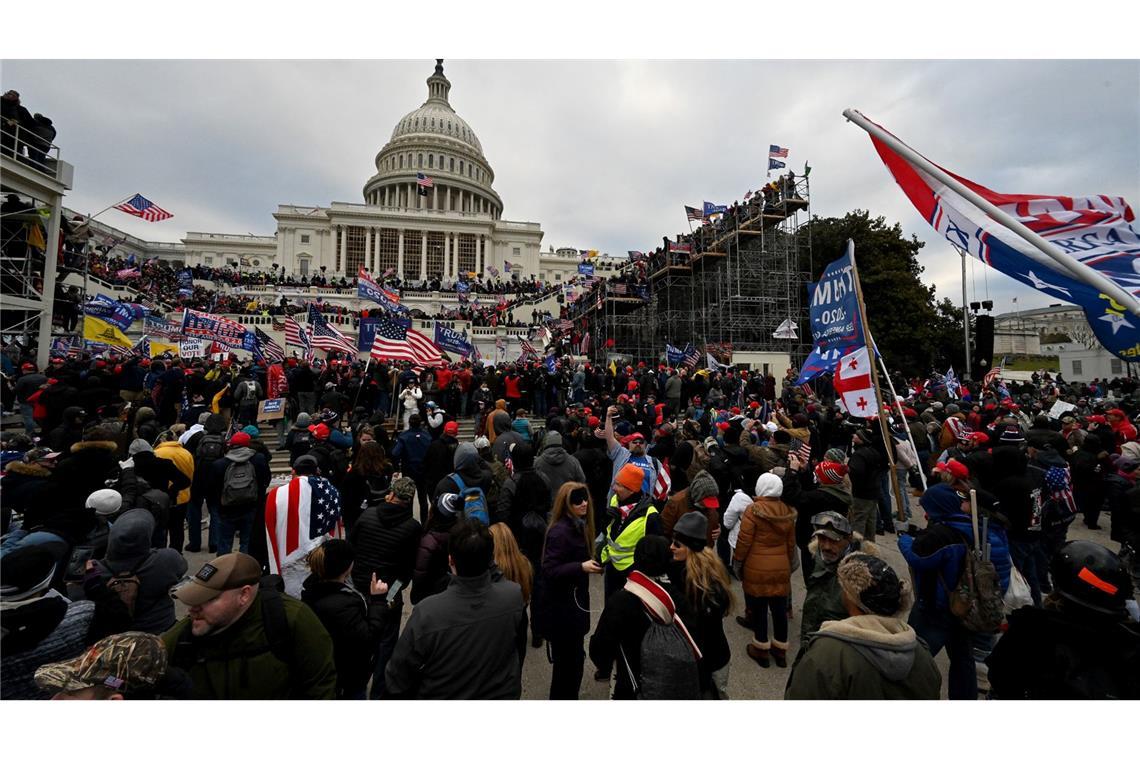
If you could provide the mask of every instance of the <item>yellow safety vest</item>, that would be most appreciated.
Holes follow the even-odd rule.
[[[611,537],[608,530],[605,534],[605,543],[601,552],[601,563],[611,563],[616,570],[624,571],[633,566],[635,547],[645,535],[648,517],[658,513],[657,508],[651,504],[645,514],[626,525],[616,538]],[[611,504],[616,506],[617,499],[616,494],[612,496]]]

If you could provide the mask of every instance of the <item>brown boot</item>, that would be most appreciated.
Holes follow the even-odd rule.
[[[759,642],[754,639],[753,642],[749,643],[746,649],[748,656],[758,663],[763,668],[768,668],[770,665],[770,641]]]
[[[787,661],[786,657],[788,646],[788,642],[774,641],[772,645],[771,656],[778,668],[787,668]]]

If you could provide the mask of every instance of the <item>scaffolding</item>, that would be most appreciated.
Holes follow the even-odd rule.
[[[734,352],[763,352],[789,355],[793,363],[804,358],[811,345],[803,340],[776,339],[772,334],[788,318],[801,330],[807,327],[806,287],[811,275],[799,262],[811,259],[810,233],[804,227],[810,219],[810,189],[807,177],[782,177],[777,184],[778,189],[736,209],[717,224],[709,224],[674,241],[666,240],[661,255],[648,274],[648,293],[635,294],[631,285],[602,284],[585,314],[586,328],[591,334],[591,359],[606,362],[614,355],[654,363],[663,357],[667,343],[682,349],[688,343],[702,350],[715,345]]]
[[[2,228],[0,235],[0,282],[3,288],[0,303],[0,333],[6,346],[15,341],[24,350],[34,351],[38,366],[45,367],[49,358],[56,285],[57,253],[60,234],[63,196],[72,186],[73,166],[59,159],[59,149],[18,126],[3,124],[3,148],[0,152],[0,193],[3,197]]]

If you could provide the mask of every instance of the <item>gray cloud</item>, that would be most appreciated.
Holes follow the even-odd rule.
[[[1122,195],[1137,204],[1140,173],[1140,69],[1130,61],[447,61],[452,104],[479,134],[510,219],[542,222],[546,243],[614,252],[653,248],[665,236],[688,228],[680,206],[704,201],[729,202],[763,182],[769,142],[791,148],[790,167],[812,163],[813,213],[827,216],[865,207],[928,243],[920,259],[939,294],[960,299],[959,263],[949,246],[937,239],[895,185],[862,130],[845,123],[840,111],[853,105],[943,166],[999,191]],[[360,202],[362,185],[374,171],[373,160],[399,118],[423,102],[431,61],[5,61],[3,86],[20,90],[27,106],[54,118],[64,158],[76,165],[76,183],[68,205],[91,212],[138,191],[177,215],[171,222],[151,225],[119,215],[108,220],[132,233],[153,240],[178,240],[187,230],[270,234],[277,203]],[[1004,308],[1014,295],[1026,307],[1050,300],[991,272],[988,294]],[[979,298],[984,295],[981,267],[975,267]]]

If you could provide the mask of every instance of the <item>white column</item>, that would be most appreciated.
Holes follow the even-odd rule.
[[[397,266],[397,275],[402,281],[404,277],[404,233],[403,229],[398,229],[398,243]]]
[[[484,273],[485,266],[484,261],[484,237],[481,235],[477,237],[476,246],[476,265],[475,270],[477,275]]]
[[[453,204],[453,198],[452,189],[449,185],[446,189],[446,210],[450,211],[454,211]]]
[[[340,240],[340,251],[338,271],[338,275],[344,275],[346,267],[347,243],[347,231],[348,227],[344,226],[341,231]]]
[[[386,186],[383,191],[383,204],[386,208],[388,205],[388,189]]]
[[[451,265],[451,253],[453,245],[452,233],[445,233],[445,238],[443,264],[443,275],[444,279],[449,279],[454,277]]]
[[[432,205],[433,210],[439,210],[438,199],[438,187],[433,184],[433,188]]]
[[[421,262],[420,271],[422,280],[428,279],[427,266],[427,238],[426,231],[421,231]]]
[[[364,265],[375,277],[376,271],[375,262],[373,252],[372,239],[374,230],[370,227],[365,227],[366,243],[364,261]]]

